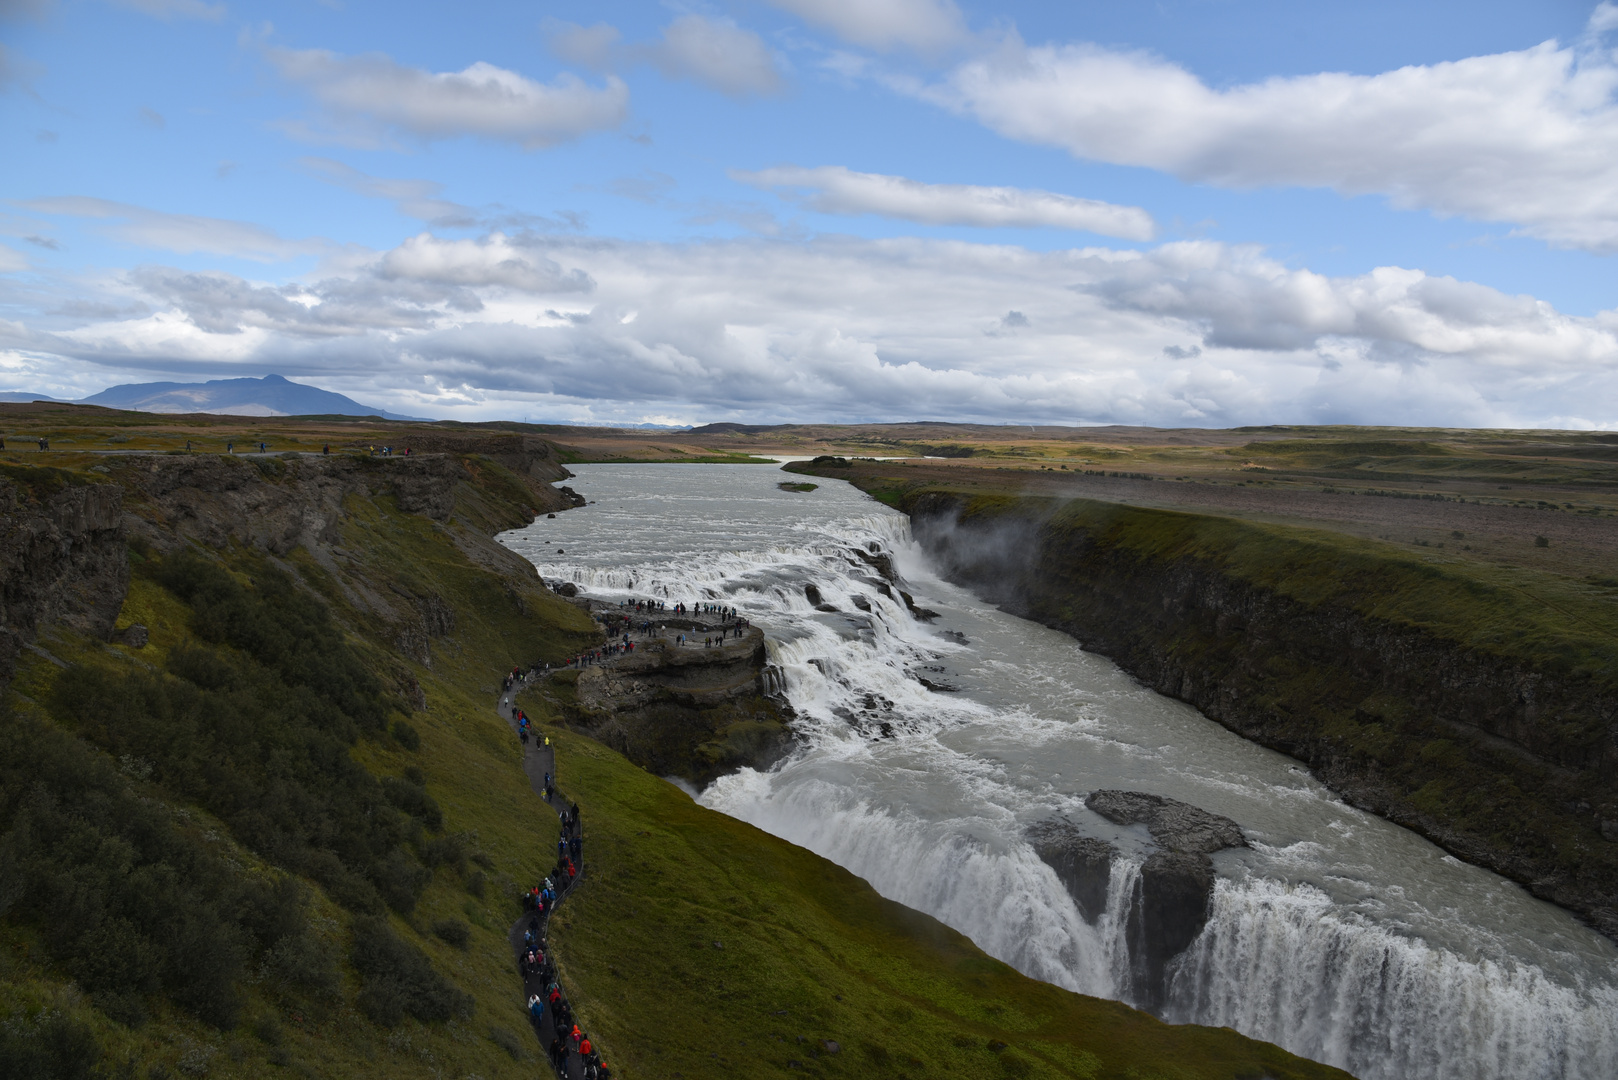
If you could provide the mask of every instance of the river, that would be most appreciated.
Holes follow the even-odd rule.
[[[937,577],[910,538],[907,519],[839,480],[802,494],[778,489],[791,476],[760,465],[578,465],[575,486],[592,503],[500,537],[551,580],[571,580],[599,599],[641,597],[730,604],[763,628],[797,720],[798,746],[778,767],[723,776],[698,795],[699,801],[816,852],[863,877],[885,896],[935,916],[1024,973],[1077,991],[1138,1003],[1124,940],[1125,908],[1150,840],[1143,826],[1117,827],[1082,805],[1088,791],[1111,787],[1169,796],[1235,819],[1251,846],[1217,853],[1213,910],[1203,933],[1170,966],[1161,1014],[1168,1021],[1228,1026],[1365,1078],[1609,1080],[1618,1075],[1618,949],[1609,940],[1494,873],[1462,863],[1413,833],[1344,804],[1294,760],[1241,739],[1187,706],[1145,688],[1070,637],[999,611]],[[1126,853],[1114,862],[1107,909],[1092,925],[1022,835],[1029,824],[1059,814]],[[918,604],[941,614],[926,624],[871,586],[872,570],[848,551],[874,544],[892,554]],[[836,614],[815,610],[803,588],[812,582]]]

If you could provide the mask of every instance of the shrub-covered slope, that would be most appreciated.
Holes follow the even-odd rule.
[[[331,472],[297,476],[301,462],[114,461],[106,472],[64,469],[74,482],[14,485],[11,524],[55,531],[52,550],[107,544],[108,521],[91,537],[49,500],[83,489],[119,494],[135,520],[124,520],[127,594],[112,599],[118,630],[106,644],[86,621],[59,617],[73,605],[41,605],[40,637],[21,648],[0,719],[0,1072],[8,1076],[332,1075],[355,1076],[527,1075],[508,1050],[524,1027],[506,942],[514,888],[548,866],[557,823],[525,784],[513,735],[487,708],[503,668],[567,654],[595,636],[594,626],[489,542],[487,532],[544,510],[543,495],[497,461],[462,458],[410,513],[411,481],[402,472],[333,489]],[[231,500],[248,500],[292,520],[338,503],[318,539],[294,546],[254,542],[269,515],[233,514]],[[62,569],[61,591],[72,593],[77,559],[37,565]],[[187,467],[180,484],[162,467]],[[13,546],[25,566],[33,546]]]

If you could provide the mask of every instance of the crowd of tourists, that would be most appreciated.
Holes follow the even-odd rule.
[[[560,824],[556,862],[549,874],[523,894],[522,940],[516,958],[532,1026],[559,1080],[610,1080],[612,1073],[587,1034],[578,1025],[549,952],[547,938],[551,914],[578,882],[583,850],[582,824],[578,804],[561,802],[551,774],[546,772],[539,792],[548,804],[558,809]],[[533,737],[536,748],[550,748],[550,738],[534,733],[525,711],[512,704],[509,712],[525,745]],[[508,691],[549,669],[538,663],[526,671],[516,668],[503,680]]]

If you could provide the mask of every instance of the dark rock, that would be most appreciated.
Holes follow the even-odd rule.
[[[1142,868],[1139,888],[1131,907],[1127,932],[1136,1001],[1149,1010],[1158,1011],[1164,1002],[1166,964],[1195,940],[1207,922],[1215,878],[1210,859],[1204,853],[1158,852],[1150,856]]]
[[[1610,820],[1604,820],[1600,822],[1599,830],[1603,838],[1610,842],[1618,843],[1618,821]]]
[[[873,542],[870,552],[856,548],[850,549],[854,555],[876,570],[887,581],[896,584],[899,580],[891,555],[884,553]]]
[[[823,1045],[827,1053],[834,1054],[839,1053],[841,1049],[840,1044],[834,1040],[823,1040]]]
[[[547,519],[554,519],[557,515],[553,512],[546,515]]]
[[[148,628],[141,624],[134,624],[115,632],[113,641],[131,648],[139,649],[145,647],[149,639]]]
[[[899,590],[899,595],[912,615],[919,621],[929,622],[938,618],[940,614],[935,611],[917,606],[911,594],[903,590]]]
[[[577,507],[586,505],[586,499],[568,486],[563,486],[558,489],[562,496],[566,498],[569,506]]]
[[[822,594],[816,585],[811,583],[805,585],[804,592],[810,604],[818,608],[825,603]]]
[[[555,586],[555,591],[559,594],[566,597],[576,597],[578,594],[578,588],[573,582],[561,582]]]
[[[853,605],[860,610],[868,613],[872,611],[872,607],[870,602],[866,597],[856,594],[852,599]]]
[[[1084,918],[1093,924],[1105,910],[1111,864],[1115,852],[1110,844],[1082,833],[1070,822],[1059,817],[1038,822],[1028,828],[1025,835],[1040,858],[1053,868],[1075,901]]]
[[[958,644],[965,645],[970,643],[963,633],[954,630],[946,630],[941,633],[941,636]]]
[[[1155,841],[1174,852],[1211,853],[1227,848],[1247,846],[1240,825],[1230,819],[1173,799],[1139,792],[1103,790],[1091,793],[1085,801],[1088,808],[1116,824],[1146,823]]]
[[[960,688],[946,683],[935,682],[924,677],[918,677],[917,680],[920,684],[929,690],[935,692],[958,692]]]

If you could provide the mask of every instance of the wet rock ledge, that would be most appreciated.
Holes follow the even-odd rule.
[[[647,640],[638,633],[632,635],[637,650],[604,663],[558,673],[552,678],[569,724],[623,753],[627,758],[661,776],[678,776],[698,786],[744,766],[767,768],[785,753],[790,743],[790,709],[778,696],[777,673],[769,666],[762,630],[744,627],[742,636],[713,647],[700,646],[702,638],[719,632],[720,622],[662,616],[658,621],[667,628],[666,635]],[[672,637],[682,631],[699,645],[676,645]],[[617,608],[602,606],[609,615]]]
[[[1209,918],[1215,876],[1209,854],[1228,848],[1246,846],[1246,838],[1237,822],[1175,799],[1139,792],[1100,790],[1088,795],[1086,807],[1117,825],[1145,824],[1158,848],[1149,855],[1126,902],[1127,920],[1125,934],[1130,960],[1129,998],[1150,1010],[1160,1010],[1165,997],[1167,965],[1197,938]],[[1075,823],[1061,817],[1032,824],[1025,835],[1041,859],[1054,869],[1086,920],[1094,925],[1106,911],[1113,859],[1119,854],[1111,844],[1085,834]]]

